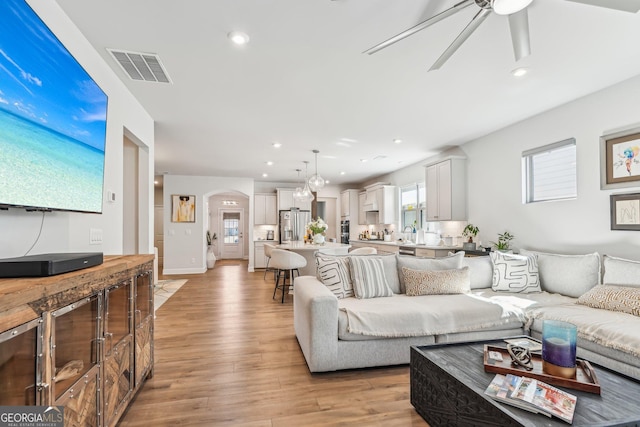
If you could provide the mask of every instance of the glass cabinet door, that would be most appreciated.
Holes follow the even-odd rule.
[[[0,334],[0,406],[29,406],[39,404],[38,391],[36,386],[40,381],[39,358],[41,342],[39,341],[41,320],[37,319]]]

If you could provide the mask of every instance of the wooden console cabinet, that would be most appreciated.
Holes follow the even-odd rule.
[[[0,279],[0,385],[0,405],[65,405],[65,426],[111,427],[115,426],[136,393],[153,371],[153,255],[133,255],[129,256],[108,256],[102,265],[70,273],[44,278]]]

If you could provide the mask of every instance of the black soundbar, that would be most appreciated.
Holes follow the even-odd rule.
[[[4,259],[0,259],[0,278],[35,277],[44,277],[56,275],[99,265],[103,263],[103,253],[50,253],[48,254],[43,254]]]

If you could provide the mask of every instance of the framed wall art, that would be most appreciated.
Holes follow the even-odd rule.
[[[640,231],[640,193],[629,193],[627,194],[614,194],[610,196],[611,224],[611,230],[629,230]]]
[[[195,195],[172,195],[172,213],[171,222],[195,222]]]
[[[640,128],[636,128],[630,130],[602,136],[600,139],[601,169],[601,189],[605,189],[640,186]]]

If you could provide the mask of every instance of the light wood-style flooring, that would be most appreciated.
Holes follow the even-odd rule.
[[[246,261],[219,260],[214,268],[203,275],[162,277],[174,279],[184,278],[189,280],[156,312],[155,335],[155,375],[146,382],[119,423],[120,427],[155,426],[358,426],[427,426],[426,422],[416,413],[409,401],[409,366],[355,370],[318,374],[309,373],[294,333],[292,296],[288,295],[283,305],[279,299],[272,300],[274,282],[268,274],[264,281],[262,271],[248,273]]]

